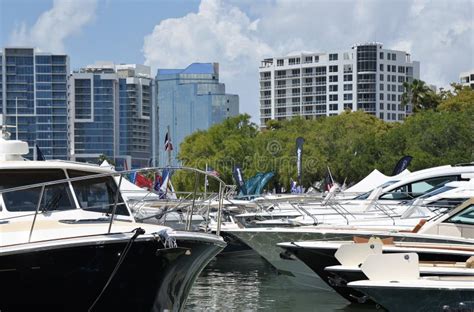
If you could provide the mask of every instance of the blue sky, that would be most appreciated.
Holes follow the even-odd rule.
[[[81,29],[79,33],[72,35],[64,40],[67,53],[71,55],[71,69],[94,63],[97,60],[111,60],[118,63],[144,63],[145,59],[141,50],[143,45],[143,38],[163,19],[182,16],[192,11],[197,11],[200,1],[183,1],[127,0],[98,1],[95,17]],[[12,32],[22,23],[32,26],[43,12],[50,10],[53,6],[53,0],[0,0],[0,11],[1,23],[0,42],[2,47],[9,45]],[[83,0],[74,0],[80,2]]]
[[[154,72],[159,68],[184,67],[193,62],[220,62],[221,81],[225,83],[228,92],[239,94],[241,111],[252,115],[254,121],[258,121],[258,62],[265,57],[285,55],[295,51],[326,51],[347,49],[356,43],[375,41],[382,42],[386,48],[410,51],[413,60],[421,61],[421,78],[430,84],[444,87],[459,80],[459,73],[474,68],[474,1],[470,0],[261,0],[195,0],[191,1],[121,0],[0,0],[0,42],[2,47],[12,45],[33,46],[47,52],[62,52],[70,55],[72,70],[102,60],[108,60],[118,63],[143,63],[151,66]]]

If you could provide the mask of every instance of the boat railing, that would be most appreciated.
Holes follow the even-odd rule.
[[[219,186],[219,190],[217,194],[209,193],[208,198],[204,201],[198,198],[197,186],[194,188],[194,192],[188,193],[188,197],[192,197],[191,204],[187,210],[188,214],[186,220],[186,230],[191,230],[192,215],[195,211],[195,207],[200,203],[209,203],[213,200],[218,202],[217,209],[217,226],[216,235],[220,234],[222,218],[223,201],[225,196],[229,196],[236,188],[228,185],[218,177],[199,169],[187,167],[152,167],[125,171],[115,171],[100,173],[87,172],[91,174],[77,177],[69,177],[58,180],[19,186],[3,189],[0,190],[0,195],[4,199],[6,194],[17,192],[39,189],[39,194],[34,194],[38,199],[36,203],[30,202],[32,209],[15,211],[16,212],[27,212],[18,214],[6,214],[3,218],[0,214],[0,222],[5,225],[18,218],[29,217],[33,217],[28,234],[27,243],[31,242],[39,214],[47,212],[50,213],[63,212],[67,210],[81,209],[85,211],[98,211],[107,215],[107,219],[103,218],[100,221],[107,221],[107,229],[104,234],[110,234],[115,220],[117,216],[117,209],[119,205],[125,205],[128,209],[129,207],[120,191],[124,177],[132,173],[145,172],[162,172],[164,169],[176,171],[181,170],[191,172],[197,176],[199,174],[215,180]],[[114,178],[116,187],[113,202],[108,204],[101,203],[97,206],[82,207],[78,200],[73,183],[88,180],[95,180],[108,177]],[[62,194],[57,193],[44,204],[44,199],[49,187],[67,184],[67,189],[72,190],[72,200],[70,197],[70,209],[48,210],[48,206],[55,202],[59,201]],[[208,215],[212,205],[207,205],[207,215]],[[9,210],[3,199],[4,210]],[[179,199],[178,203],[184,201],[183,199]]]

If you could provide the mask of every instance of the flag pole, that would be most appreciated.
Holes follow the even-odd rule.
[[[168,167],[171,167],[171,148],[169,148],[167,149],[168,153]],[[170,128],[169,124],[167,127],[168,138],[170,142],[171,141]]]
[[[208,179],[207,175],[208,169],[208,165],[206,162],[205,172],[206,170],[204,185],[204,199],[208,198],[207,197],[207,189]]]
[[[15,104],[16,102],[16,116],[15,114],[16,122],[16,140],[18,140],[18,97],[14,98],[16,99]]]
[[[334,180],[331,173],[329,166],[327,166],[329,174],[329,175],[331,179],[332,184],[334,184]]]

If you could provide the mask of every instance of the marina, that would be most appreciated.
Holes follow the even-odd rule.
[[[27,152],[27,143],[15,140],[0,139],[0,164],[2,209],[0,216],[0,275],[10,287],[2,291],[6,296],[0,302],[1,311],[24,310],[38,305],[52,310],[63,310],[80,290],[84,294],[80,302],[69,310],[132,309],[142,311],[214,311],[218,310],[281,311],[370,311],[377,308],[403,311],[390,296],[405,296],[402,290],[412,289],[413,299],[407,306],[415,306],[416,293],[435,293],[439,300],[427,306],[426,310],[470,308],[474,276],[474,164],[443,166],[387,177],[380,186],[374,186],[370,175],[356,186],[361,192],[356,195],[335,185],[324,192],[281,195],[255,193],[252,199],[237,194],[235,186],[226,184],[216,176],[197,169],[183,167],[151,168],[120,172],[105,161],[100,166],[75,162],[53,161],[26,161],[21,156]],[[220,185],[218,193],[179,192],[173,186],[171,177],[178,172],[214,179]],[[50,302],[43,290],[35,290],[39,284],[52,283],[60,299]],[[22,302],[18,296],[23,291],[32,292],[32,301]],[[148,177],[153,176],[152,187],[141,186],[136,180],[151,181]]]

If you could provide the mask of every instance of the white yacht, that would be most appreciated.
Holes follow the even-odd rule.
[[[306,226],[287,228],[278,227],[233,229],[226,231],[226,235],[233,236],[248,245],[268,261],[282,273],[295,278],[298,283],[313,287],[329,290],[328,286],[320,280],[308,266],[280,249],[276,245],[282,242],[292,242],[312,240],[351,240],[354,235],[369,236],[374,233],[388,233],[388,231],[395,231],[400,234],[400,231],[411,231],[423,216],[422,211],[437,212],[445,205],[449,209],[449,204],[457,204],[458,200],[474,197],[474,191],[470,185],[462,193],[444,188],[445,192],[438,192],[430,199],[423,199],[423,208],[417,205],[410,207],[414,217],[407,216],[403,219],[386,217],[374,218],[352,222],[348,225],[342,224],[330,225]],[[454,194],[452,198],[447,196],[448,191]],[[441,219],[431,220],[430,224],[439,220]],[[457,182],[471,185],[470,182]],[[428,227],[423,227],[422,231],[426,231]],[[431,218],[438,218],[437,213]],[[433,206],[429,206],[430,202]]]
[[[282,202],[272,202],[266,205],[266,209],[259,212],[254,212],[237,215],[236,219],[247,227],[263,227],[309,225],[344,223],[348,224],[354,221],[367,218],[371,215],[378,216],[382,215],[396,217],[402,215],[408,206],[403,205],[449,182],[457,181],[470,178],[461,175],[474,175],[474,164],[467,165],[441,166],[417,171],[411,173],[405,172],[388,180],[371,190],[350,199],[339,197],[334,187],[325,198],[308,196]]]
[[[59,161],[27,161],[20,156],[29,152],[26,142],[0,139],[0,282],[0,311],[26,310],[71,311],[131,310],[136,311],[182,311],[194,280],[211,259],[225,247],[225,242],[219,236],[201,233],[175,231],[168,227],[136,223],[119,191],[120,181],[116,183],[114,179],[116,172],[93,165]]]

